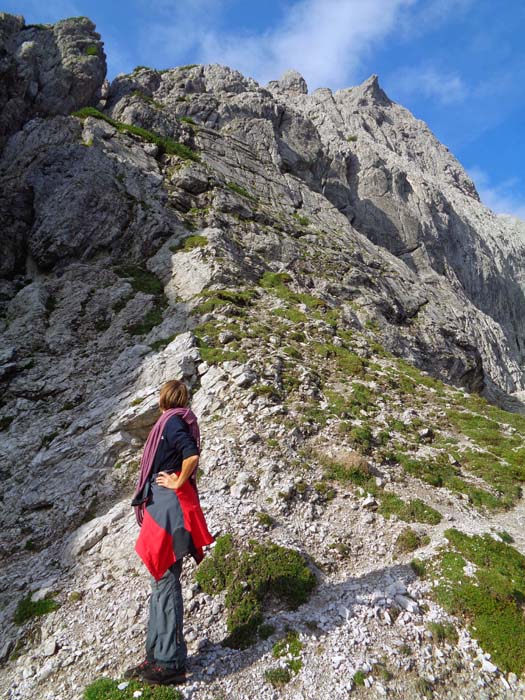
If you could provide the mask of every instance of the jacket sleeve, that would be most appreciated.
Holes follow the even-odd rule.
[[[189,429],[182,419],[177,416],[173,416],[167,421],[165,434],[169,447],[176,449],[181,455],[183,460],[191,456],[200,455],[195,441],[189,432]]]

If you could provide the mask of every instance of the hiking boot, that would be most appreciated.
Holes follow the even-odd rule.
[[[186,682],[186,671],[185,667],[177,670],[171,670],[157,666],[151,665],[140,675],[141,680],[154,685],[167,685],[180,684]]]
[[[128,669],[124,672],[123,677],[127,679],[133,679],[133,678],[137,679],[141,678],[143,673],[152,666],[152,663],[147,659],[142,662],[136,666],[132,667]]]

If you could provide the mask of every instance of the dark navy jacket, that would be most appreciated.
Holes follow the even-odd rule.
[[[174,415],[168,419],[163,431],[155,456],[152,468],[152,479],[159,471],[176,472],[181,471],[182,461],[190,456],[199,455],[199,451],[195,441],[189,431],[189,427],[181,417]]]

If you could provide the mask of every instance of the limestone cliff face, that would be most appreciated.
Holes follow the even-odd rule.
[[[27,121],[36,116],[45,117],[61,114],[66,115],[82,106],[95,103],[100,95],[100,90],[106,71],[106,64],[101,41],[92,22],[84,17],[65,20],[52,25],[26,25],[23,18],[1,12],[0,17],[0,146]]]
[[[36,460],[42,480],[54,479],[53,465],[60,459],[62,475],[67,454],[41,444],[79,418],[57,409],[93,399],[94,419],[81,417],[86,454],[97,442],[101,450],[81,461],[87,485],[106,451],[99,443],[105,427],[96,402],[107,396],[106,420],[132,388],[141,389],[143,362],[156,363],[151,344],[196,325],[189,311],[205,287],[254,285],[266,269],[291,273],[296,288],[319,294],[330,308],[356,309],[358,323],[374,322],[385,346],[433,374],[512,406],[512,395],[524,391],[524,228],[485,209],[462,167],[421,121],[388,99],[374,76],[362,85],[335,93],[323,88],[308,96],[305,81],[293,71],[264,88],[229,68],[214,65],[179,68],[161,72],[142,68],[113,82],[94,116],[67,116],[72,110],[94,104],[103,87],[105,62],[99,39],[88,19],[67,20],[48,27],[26,27],[21,18],[3,15],[2,132],[7,139],[1,161],[3,353],[4,415],[10,426],[3,456],[7,463]],[[162,304],[122,272],[124,264],[137,264],[158,276],[165,290]],[[208,246],[183,259],[170,249],[191,232],[207,236]],[[122,128],[124,123],[193,149],[181,157],[159,142]],[[141,333],[128,334],[148,314],[157,316]],[[158,381],[171,373],[160,363],[152,376]],[[71,465],[77,462],[78,447],[70,445]],[[25,433],[23,445],[15,436]]]
[[[158,387],[165,380],[181,375],[195,390],[195,406],[210,440],[217,439],[218,451],[235,424],[241,452],[225,451],[225,463],[205,457],[234,480],[239,458],[253,471],[268,458],[257,435],[282,442],[289,461],[316,429],[292,406],[295,399],[329,408],[334,392],[349,392],[346,383],[324,375],[341,347],[369,359],[382,348],[448,383],[482,395],[508,409],[523,413],[525,389],[525,231],[523,223],[497,216],[484,207],[462,166],[422,123],[384,94],[375,75],[359,86],[337,92],[321,89],[309,94],[303,77],[292,71],[264,88],[234,70],[216,65],[183,67],[162,71],[141,68],[106,85],[103,47],[91,21],[80,17],[44,27],[27,27],[21,18],[0,14],[0,241],[1,494],[5,505],[0,545],[9,581],[17,576],[27,549],[36,547],[64,564],[61,536],[102,510],[115,493],[128,499],[142,441],[155,418]],[[383,418],[401,409],[396,402],[382,407]],[[102,533],[85,535],[90,547],[107,533]],[[267,482],[276,486],[277,475],[268,467]],[[274,385],[280,399],[259,387]],[[286,425],[281,415],[288,412],[295,425]]]

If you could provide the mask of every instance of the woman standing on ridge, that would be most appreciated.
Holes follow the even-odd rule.
[[[123,674],[128,678],[139,678],[149,683],[165,685],[184,682],[187,651],[183,633],[183,604],[180,580],[183,557],[190,553],[198,564],[203,558],[203,546],[211,544],[214,539],[208,530],[198,497],[196,475],[200,451],[200,435],[197,418],[187,406],[189,397],[185,383],[172,379],[161,387],[159,405],[162,413],[150,432],[144,448],[136,490],[132,503],[141,528],[135,549],[152,575],[149,618],[146,643],[146,660],[137,666],[129,669]]]

